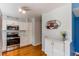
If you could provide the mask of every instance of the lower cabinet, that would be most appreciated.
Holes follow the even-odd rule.
[[[45,52],[47,55],[48,56],[64,56],[65,54],[65,49],[64,42],[59,40],[47,39],[45,39]]]
[[[48,56],[52,56],[53,54],[53,43],[51,39],[45,39],[45,52]]]

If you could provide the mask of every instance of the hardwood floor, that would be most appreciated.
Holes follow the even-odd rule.
[[[46,55],[43,51],[42,53],[41,46],[42,45],[34,46],[30,45],[30,46],[23,47],[19,49],[16,49],[12,51],[6,52],[3,53],[3,56],[46,56]]]

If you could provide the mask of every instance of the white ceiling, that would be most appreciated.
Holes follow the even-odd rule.
[[[24,15],[20,13],[19,13],[18,9],[23,6],[29,7],[31,9],[30,14],[30,15],[37,16],[41,15],[41,14],[52,10],[56,8],[67,4],[63,3],[0,3],[0,8],[3,14],[6,15],[17,17],[21,17],[22,18],[26,16]]]

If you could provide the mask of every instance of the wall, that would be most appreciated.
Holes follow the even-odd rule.
[[[64,5],[61,7],[55,9],[47,13],[42,14],[42,49],[44,52],[46,47],[47,49],[47,46],[45,46],[45,36],[47,36],[53,40],[55,44],[54,49],[54,55],[63,55],[64,53],[62,49],[64,49],[62,47],[64,46],[60,44],[63,44],[62,37],[61,38],[61,33],[62,31],[66,31],[67,33],[67,39],[65,43],[65,55],[70,55],[70,44],[72,37],[71,33],[72,35],[72,28],[71,30],[72,25],[70,24],[72,24],[71,17],[71,4],[67,4],[65,5]],[[61,26],[57,29],[50,30],[46,29],[46,22],[50,20],[55,20],[55,19],[60,21],[61,22]],[[48,44],[47,42],[46,44]],[[49,53],[48,51],[47,53]],[[61,42],[60,43],[60,41],[61,41]],[[49,46],[50,46],[50,45],[49,44]]]
[[[32,19],[33,23],[33,38],[32,42],[34,46],[41,44],[41,39],[40,34],[41,36],[41,32],[40,27],[41,29],[40,24],[40,19],[41,21],[40,17],[39,15],[39,17],[35,17]]]

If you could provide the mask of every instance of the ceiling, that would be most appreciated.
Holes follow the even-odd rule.
[[[3,14],[4,15],[8,15],[16,17],[20,17],[23,18],[24,17],[28,14],[34,16],[38,16],[42,14],[43,13],[48,12],[56,8],[67,4],[63,3],[0,3],[0,8]],[[24,6],[31,8],[30,9],[32,10],[28,13],[26,13],[26,15],[24,15],[20,13],[19,13],[18,9],[23,6]]]

